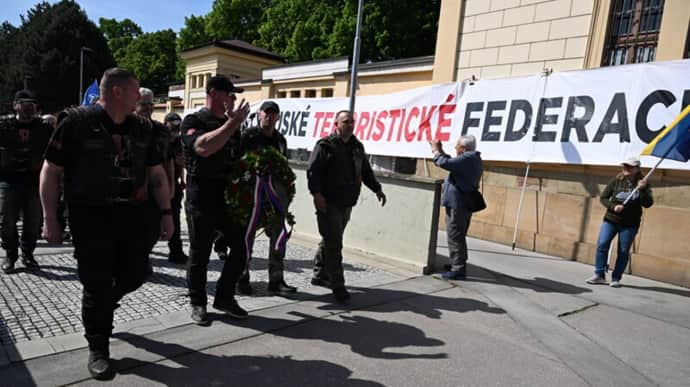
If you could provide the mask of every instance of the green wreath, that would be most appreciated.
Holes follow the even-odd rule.
[[[254,199],[257,176],[265,178],[269,177],[274,185],[280,185],[285,188],[288,200],[288,207],[295,195],[295,183],[296,177],[289,165],[287,158],[276,149],[272,147],[265,147],[260,150],[245,153],[241,158],[233,164],[229,174],[228,184],[225,190],[225,200],[227,215],[237,224],[247,225],[254,207]],[[281,221],[282,217],[275,207],[268,200],[264,200],[262,204],[259,222],[259,227],[264,227]],[[295,224],[294,215],[285,208],[285,218],[290,226]]]

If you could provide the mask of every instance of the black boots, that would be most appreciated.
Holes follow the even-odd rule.
[[[108,351],[98,350],[90,350],[88,362],[88,368],[89,372],[94,379],[101,380],[108,380],[114,378],[114,373],[111,364],[109,356]]]
[[[86,338],[89,344],[89,355],[87,367],[92,377],[98,380],[108,380],[114,378],[114,371],[112,367],[109,355],[109,336],[99,335],[85,335]]]

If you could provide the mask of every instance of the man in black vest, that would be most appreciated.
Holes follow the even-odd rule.
[[[260,107],[258,114],[259,126],[246,129],[242,134],[242,153],[260,150],[267,147],[271,147],[277,150],[287,158],[287,142],[284,136],[274,128],[279,118],[279,107],[274,101],[266,101]],[[280,216],[276,223],[264,226],[265,233],[269,238],[269,262],[268,266],[269,278],[268,291],[272,294],[286,296],[297,291],[295,287],[287,285],[284,279],[284,263],[285,251],[275,250],[278,238],[285,222],[285,216]],[[249,270],[239,279],[238,292],[245,294],[252,294],[250,282]],[[276,184],[274,188],[284,211],[287,211],[288,204],[288,197],[287,188]]]
[[[168,152],[170,133],[167,127],[162,123],[152,118],[154,103],[154,95],[152,90],[141,86],[139,90],[140,97],[136,105],[135,114],[151,122],[159,152],[163,158],[162,165],[168,178],[168,189],[171,196],[174,188],[173,183],[173,161]],[[146,227],[150,230],[149,237],[150,245],[153,248],[158,240],[160,233],[158,226],[160,222],[160,216],[155,198],[150,195],[145,208],[148,213],[147,219],[150,224]],[[153,272],[152,265],[149,265],[149,272]]]
[[[172,112],[165,115],[164,122],[170,133],[168,151],[168,156],[173,162],[173,169],[172,173],[173,181],[173,187],[171,205],[175,230],[168,243],[169,250],[168,261],[172,263],[182,264],[187,262],[188,257],[184,252],[181,238],[180,217],[180,213],[182,206],[182,201],[185,184],[184,177],[184,162],[180,130],[181,118],[177,113]]]
[[[21,90],[15,94],[14,106],[17,116],[0,120],[0,236],[6,255],[1,265],[4,272],[9,274],[15,271],[15,263],[18,259],[18,248],[21,247],[22,262],[26,268],[31,269],[39,267],[33,255],[40,230],[41,210],[38,187],[40,170],[43,162],[43,155],[53,129],[36,115],[37,102],[32,92],[26,90]],[[22,213],[22,232],[20,241],[17,228],[20,213]]]
[[[60,227],[56,215],[60,178],[64,173],[64,195],[70,211],[70,224],[78,267],[78,275],[83,285],[82,316],[90,352],[87,369],[95,379],[107,379],[113,376],[109,355],[109,339],[112,332],[114,311],[124,295],[137,289],[145,280],[148,274],[148,258],[150,251],[146,215],[143,208],[151,190],[160,210],[160,239],[168,239],[173,231],[167,180],[151,122],[132,114],[140,95],[138,82],[131,72],[113,67],[105,72],[100,83],[100,101],[93,106],[70,109],[55,131],[48,147],[41,175],[40,193],[44,211],[44,237],[51,243],[61,243]]]
[[[386,197],[373,173],[362,144],[353,134],[354,122],[352,112],[344,110],[336,113],[336,129],[334,133],[317,141],[310,158],[307,174],[309,191],[313,196],[314,205],[316,209],[318,229],[322,239],[315,255],[313,277],[311,283],[318,286],[330,287],[337,302],[344,303],[351,297],[345,287],[342,262],[343,235],[353,207],[357,202],[363,182],[374,193],[383,206],[386,202]]]
[[[245,225],[236,225],[229,219],[226,211],[224,194],[230,169],[234,161],[241,157],[240,138],[240,127],[249,113],[249,106],[243,99],[235,111],[236,93],[242,93],[243,89],[235,87],[226,76],[215,76],[210,78],[206,86],[206,99],[204,108],[185,117],[181,128],[187,175],[186,200],[185,204],[190,242],[190,252],[187,275],[191,309],[191,318],[197,325],[208,325],[207,307],[207,268],[212,245],[217,231],[222,233],[231,250],[217,283],[213,307],[224,312],[234,318],[247,318],[247,312],[238,305],[234,297],[236,284],[246,264]]]

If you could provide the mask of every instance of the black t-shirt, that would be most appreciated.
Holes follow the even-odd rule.
[[[217,129],[227,121],[226,117],[221,118],[213,116],[211,112],[203,107],[200,111],[187,115],[184,119],[181,125],[182,141],[185,156],[187,175],[206,179],[223,180],[227,178],[230,169],[233,161],[241,157],[240,138],[239,130],[235,132],[232,138],[217,152],[206,157],[199,156],[194,149],[194,145],[199,136]]]
[[[281,133],[274,129],[271,136],[264,135],[259,127],[253,127],[247,129],[242,133],[241,140],[242,153],[258,150],[267,147],[273,147],[287,158],[288,156],[286,139]]]

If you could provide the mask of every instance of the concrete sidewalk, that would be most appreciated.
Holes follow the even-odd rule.
[[[216,314],[210,327],[198,327],[187,322],[186,311],[177,311],[179,323],[148,329],[119,329],[111,345],[118,374],[114,380],[104,383],[90,380],[85,366],[86,348],[74,348],[24,360],[11,361],[0,367],[0,385],[60,385],[71,384],[207,386],[212,385],[293,386],[313,385],[372,386],[447,386],[520,385],[531,386],[644,385],[687,386],[690,379],[690,290],[640,278],[624,276],[622,289],[584,284],[593,267],[535,253],[511,251],[509,247],[472,239],[468,280],[447,282],[432,276],[421,276],[349,254],[350,268],[369,269],[376,275],[351,279],[353,299],[347,307],[333,305],[326,289],[306,288],[301,298],[290,300],[268,297],[240,300],[243,305],[257,301],[261,306],[253,308],[249,319],[240,323]],[[442,234],[438,254],[447,254]]]

